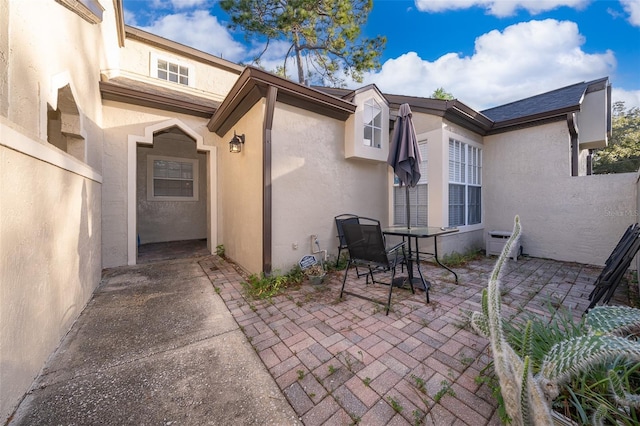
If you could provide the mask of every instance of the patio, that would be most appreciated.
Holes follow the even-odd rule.
[[[466,311],[480,310],[480,297],[496,258],[481,258],[456,269],[460,280],[457,286],[449,272],[430,263],[422,268],[432,285],[429,304],[425,304],[424,292],[394,289],[391,312],[385,317],[383,306],[348,295],[338,300],[343,271],[326,276],[324,285],[313,286],[306,282],[297,289],[290,289],[269,301],[248,299],[243,296],[242,278],[232,265],[214,255],[199,262],[242,330],[305,425],[335,424],[398,425],[422,424],[431,425],[500,425],[494,400],[488,386],[476,383],[475,379],[490,360],[487,340],[474,334],[466,324]],[[508,263],[502,281],[503,316],[514,317],[526,311],[548,316],[547,302],[572,308],[578,318],[589,304],[588,297],[601,268],[592,266],[525,257]],[[388,287],[380,285],[366,287],[364,278],[357,280],[350,271],[347,287],[384,301]],[[621,285],[616,295],[617,303],[628,304],[628,297]]]

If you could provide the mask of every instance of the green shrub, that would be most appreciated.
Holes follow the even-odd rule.
[[[269,299],[277,295],[287,288],[301,283],[305,275],[297,265],[288,273],[284,275],[278,275],[277,272],[270,276],[266,276],[263,274],[253,274],[248,277],[247,281],[242,283],[244,289],[247,295],[256,299]]]
[[[479,249],[473,249],[464,253],[452,252],[441,257],[441,263],[449,267],[461,267],[465,265],[471,261],[476,260],[482,256],[482,251]]]

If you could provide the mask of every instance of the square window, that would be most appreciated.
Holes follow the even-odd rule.
[[[151,68],[150,72],[151,76],[167,81],[193,87],[193,69],[190,65],[178,62],[178,61],[161,58],[152,53],[151,56]]]
[[[194,159],[163,157],[149,155],[147,158],[147,201],[198,201],[198,160]]]

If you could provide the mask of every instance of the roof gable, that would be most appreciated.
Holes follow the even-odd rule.
[[[302,85],[257,68],[248,65],[242,73],[225,99],[207,124],[208,129],[222,137],[254,104],[267,95],[268,87],[276,88],[277,101],[314,112],[329,117],[344,121],[355,111],[356,107],[353,103],[307,86]]]

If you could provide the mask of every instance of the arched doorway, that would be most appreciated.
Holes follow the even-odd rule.
[[[198,254],[210,253],[215,241],[215,190],[215,147],[203,145],[202,137],[175,119],[145,128],[145,137],[129,136],[129,191],[128,264],[139,263],[138,251],[148,253],[139,261],[159,260],[190,255],[192,250]],[[149,258],[149,250],[155,250]]]

